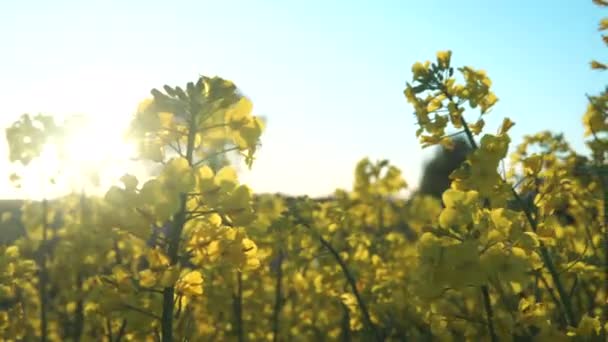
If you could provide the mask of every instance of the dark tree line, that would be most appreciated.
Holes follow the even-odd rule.
[[[432,158],[424,164],[417,194],[422,195],[428,195],[440,199],[444,191],[450,187],[450,181],[449,177],[452,172],[460,167],[460,166],[466,159],[469,153],[472,152],[472,148],[464,136],[459,135],[454,138],[454,145],[451,150],[441,146],[438,147],[436,152]]]

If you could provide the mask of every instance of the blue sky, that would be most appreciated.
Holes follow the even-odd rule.
[[[437,50],[453,49],[453,64],[486,69],[501,101],[487,119],[487,131],[494,132],[505,115],[517,123],[512,132],[515,143],[525,134],[547,129],[564,132],[575,147],[583,150],[581,118],[585,108],[585,93],[595,93],[605,85],[605,74],[589,70],[590,59],[607,60],[597,27],[599,19],[608,13],[587,1],[520,1],[353,1],[116,1],[23,0],[0,3],[0,72],[1,124],[6,125],[23,112],[62,114],[85,113],[111,122],[105,129],[117,131],[125,124],[139,101],[147,96],[150,89],[165,84],[182,85],[197,78],[199,74],[216,75],[232,80],[253,100],[255,113],[267,116],[268,123],[258,158],[251,171],[243,170],[241,179],[258,192],[320,195],[351,186],[355,164],[360,158],[389,159],[401,169],[412,187],[416,185],[422,163],[430,151],[422,151],[417,143],[412,110],[402,95],[404,85],[411,77],[410,67],[415,61],[433,59]],[[24,195],[10,188],[3,177],[0,181],[0,198]],[[105,143],[89,140],[82,145]]]

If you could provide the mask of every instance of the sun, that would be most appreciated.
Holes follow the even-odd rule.
[[[66,141],[64,155],[67,164],[79,175],[86,177],[90,176],[99,177],[102,182],[117,180],[125,173],[129,171],[135,151],[135,145],[124,138],[123,130],[116,127],[116,123],[102,120],[94,120],[89,124],[78,128]]]
[[[138,69],[125,69],[118,65],[108,64],[98,64],[91,60],[80,65],[66,68],[55,76],[50,75],[32,83],[29,91],[14,99],[14,108],[20,113],[27,113],[33,116],[40,114],[52,116],[55,122],[62,127],[67,120],[72,123],[61,138],[61,146],[51,143],[31,162],[24,166],[20,162],[11,163],[8,159],[8,149],[1,155],[5,177],[1,193],[2,197],[9,198],[32,199],[52,198],[72,192],[79,192],[83,190],[88,194],[103,195],[113,185],[121,185],[120,178],[126,173],[134,174],[143,183],[154,166],[141,161],[132,161],[136,151],[136,142],[126,140],[125,135],[140,101],[149,96],[150,85],[156,84],[155,76]],[[7,127],[18,118],[15,112],[15,119],[7,119],[4,123]],[[13,173],[19,177],[11,177]]]
[[[145,171],[133,161],[136,150],[135,144],[125,138],[125,130],[128,122],[119,122],[98,116],[89,116],[78,120],[76,124],[70,125],[61,139],[61,143],[55,143],[47,145],[36,159],[19,173],[21,177],[21,191],[25,197],[30,199],[51,198],[73,192],[85,191],[89,194],[101,194],[112,186],[118,184],[120,177],[127,173],[136,174],[141,174]]]

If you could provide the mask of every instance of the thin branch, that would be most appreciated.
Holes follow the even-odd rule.
[[[162,318],[159,316],[153,313],[139,308],[126,303],[123,303],[122,306],[123,308],[131,310],[147,316],[157,320],[161,321]]]
[[[116,341],[116,342],[120,342],[126,333],[127,320],[125,319],[123,319],[117,336]]]
[[[108,332],[107,334],[109,342],[114,342],[113,334],[112,329],[111,320],[110,318],[106,318],[106,328]]]
[[[562,270],[557,273],[561,274],[564,273],[568,271],[577,264],[581,262],[581,261],[584,257],[588,249],[589,245],[589,242],[586,238],[585,240],[585,244],[584,249],[580,255],[578,255],[576,259],[572,261],[570,265],[567,266]]]
[[[218,128],[228,127],[230,125],[227,123],[220,123],[222,124],[217,124],[211,125],[204,127],[200,128],[200,131],[204,131],[213,129]]]
[[[189,219],[194,219],[210,215],[211,214],[218,213],[218,211],[216,210],[208,210],[200,211],[195,210],[191,211],[187,211],[187,214],[190,215],[186,217]]]
[[[233,147],[214,152],[208,155],[204,158],[199,160],[193,164],[193,168],[195,168],[199,166],[210,159],[219,155],[227,153],[241,150],[241,148],[237,146]]]
[[[332,254],[342,270],[351,288],[351,289],[357,300],[358,305],[363,315],[365,322],[369,329],[374,335],[376,341],[384,341],[371,319],[371,317],[365,303],[362,298],[357,288],[355,280],[351,273],[346,264],[339,254],[328,241],[324,239],[321,235],[317,233],[308,225],[303,225],[317,235],[320,242]]]
[[[559,304],[560,302],[552,288],[549,284],[545,277],[543,276],[541,272],[538,272],[538,277],[541,281],[547,290],[547,291],[552,299],[556,304]],[[559,317],[560,317],[562,321],[562,325],[565,324],[569,324],[565,321],[563,313],[563,307],[560,305],[556,305],[556,306],[561,313]]]

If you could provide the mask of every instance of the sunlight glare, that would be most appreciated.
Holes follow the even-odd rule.
[[[124,139],[122,126],[113,121],[94,118],[87,118],[86,122],[74,128],[63,137],[63,143],[59,146],[54,144],[47,146],[41,154],[22,174],[25,184],[33,184],[27,189],[22,189],[28,198],[52,197],[71,192],[78,192],[84,190],[90,194],[101,194],[111,186],[119,183],[120,177],[126,173],[137,173],[131,160],[135,152],[135,146]]]
[[[135,147],[124,140],[121,130],[117,130],[114,126],[112,122],[97,122],[80,128],[68,138],[64,152],[66,160],[66,166],[78,172],[83,177],[87,177],[96,173],[102,183],[113,182],[119,178],[128,171],[128,167],[129,161],[135,152]]]

